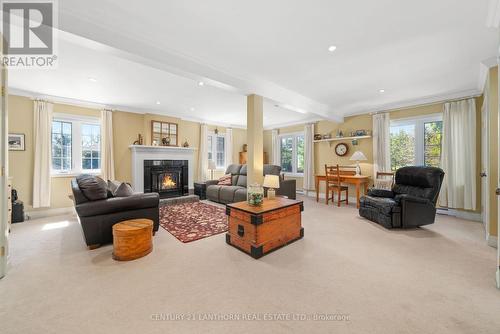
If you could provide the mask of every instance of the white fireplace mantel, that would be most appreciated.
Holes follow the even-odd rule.
[[[186,147],[151,146],[139,145],[130,145],[129,148],[131,150],[132,176],[132,186],[135,192],[144,192],[144,160],[188,160],[188,169],[189,175],[188,179],[189,189],[194,189],[193,183],[194,159],[196,148]]]

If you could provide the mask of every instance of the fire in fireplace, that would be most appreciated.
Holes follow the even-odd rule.
[[[144,160],[144,192],[155,192],[159,193],[161,198],[184,196],[189,193],[188,186],[188,160]]]
[[[173,175],[169,173],[167,174],[163,174],[161,183],[162,189],[166,189],[166,190],[175,188],[177,187],[177,183],[174,180],[172,176]]]

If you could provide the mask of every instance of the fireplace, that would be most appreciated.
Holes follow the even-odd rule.
[[[188,160],[144,160],[144,192],[158,192],[161,198],[175,197],[188,195],[189,191],[188,186]]]

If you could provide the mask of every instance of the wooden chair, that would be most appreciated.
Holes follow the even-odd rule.
[[[381,172],[377,171],[376,176],[374,187],[377,187],[377,182],[378,180],[387,181],[385,180],[389,181],[390,179],[391,183],[389,189],[392,189],[392,187],[394,184],[395,177],[395,173],[393,172]]]
[[[341,170],[339,165],[331,166],[325,165],[326,185],[328,187],[328,191],[331,192],[331,199],[333,203],[335,202],[334,197],[335,193],[339,194],[337,198],[337,203],[340,208],[340,202],[346,202],[346,205],[348,205],[348,187],[341,184],[341,180],[340,176],[341,174]],[[341,193],[345,190],[345,199],[341,201]],[[327,203],[328,205],[329,198],[327,198]]]

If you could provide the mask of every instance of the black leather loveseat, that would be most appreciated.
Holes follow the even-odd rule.
[[[434,223],[436,211],[436,204],[441,186],[444,176],[444,172],[440,168],[430,167],[413,167],[404,167],[397,170],[395,180],[395,184],[391,190],[372,189],[368,191],[367,196],[363,196],[360,200],[360,207],[359,212],[360,216],[364,217],[381,225],[387,228],[411,228]]]
[[[81,175],[71,181],[74,203],[84,235],[87,246],[91,249],[96,248],[103,244],[111,243],[113,241],[112,228],[114,224],[128,219],[145,218],[153,221],[153,231],[156,232],[159,227],[159,197],[158,193],[137,193],[127,197],[110,197],[106,183],[101,179],[92,175]]]
[[[247,197],[247,165],[236,164],[232,164],[227,167],[225,174],[232,174],[232,181],[230,186],[221,185],[217,185],[218,180],[211,180],[206,182],[207,188],[206,195],[209,200],[220,203],[227,204],[236,202],[245,201]],[[280,175],[280,187],[276,190],[276,194],[279,195],[286,196],[291,199],[296,199],[296,180],[284,180],[280,166],[265,164],[263,167],[263,175]]]

